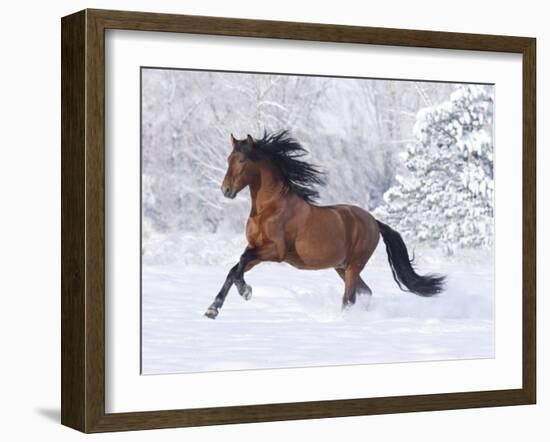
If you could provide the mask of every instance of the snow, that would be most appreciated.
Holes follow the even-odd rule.
[[[208,254],[198,253],[194,264],[189,254],[183,253],[181,259],[168,263],[155,261],[151,256],[143,265],[142,318],[142,374],[155,374],[231,370],[279,368],[481,358],[494,358],[493,284],[492,262],[488,254],[477,253],[461,259],[455,256],[452,261],[423,251],[416,252],[419,273],[435,271],[448,275],[447,290],[438,297],[424,298],[400,291],[392,278],[383,247],[379,247],[362,274],[374,293],[372,297],[360,296],[356,305],[344,311],[340,310],[344,284],[333,270],[301,271],[284,264],[265,263],[246,274],[246,280],[253,288],[252,300],[244,301],[233,287],[217,319],[212,320],[202,316],[224,281],[230,264],[221,264],[233,253],[236,262],[240,248],[235,237],[224,242],[218,237],[212,235],[210,244],[225,252],[216,264]],[[202,244],[209,244],[206,236],[201,238]]]

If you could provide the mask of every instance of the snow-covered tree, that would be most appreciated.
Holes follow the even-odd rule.
[[[427,243],[433,246],[444,248],[448,254],[460,247],[480,247],[492,245],[493,232],[493,145],[492,134],[493,100],[490,87],[478,85],[459,85],[444,104],[425,108],[419,112],[414,130],[415,142],[410,144],[404,155],[405,173],[396,177],[397,183],[384,194],[385,204],[376,211],[376,216],[399,231],[410,240]]]

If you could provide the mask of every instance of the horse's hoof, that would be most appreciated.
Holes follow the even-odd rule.
[[[241,293],[240,293],[243,298],[247,301],[251,299],[252,295],[252,287],[247,284],[245,284]]]
[[[204,316],[205,316],[211,319],[215,319],[217,316],[219,312],[219,310],[215,308],[211,307],[210,306],[204,314]]]

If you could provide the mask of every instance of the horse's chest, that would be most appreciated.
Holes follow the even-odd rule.
[[[259,217],[250,217],[248,220],[246,230],[247,239],[250,246],[255,247],[259,246],[263,242],[263,238],[260,221]]]

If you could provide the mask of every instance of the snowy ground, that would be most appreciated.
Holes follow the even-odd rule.
[[[142,369],[144,374],[251,369],[479,358],[494,357],[493,284],[492,262],[487,255],[476,255],[465,260],[419,257],[418,272],[435,271],[448,275],[447,291],[435,298],[424,298],[400,291],[393,280],[386,259],[384,247],[380,247],[361,275],[375,292],[372,298],[361,296],[354,308],[341,312],[343,283],[334,271],[299,271],[285,264],[262,264],[246,275],[247,282],[254,288],[251,301],[243,300],[233,287],[217,320],[211,320],[203,316],[224,280],[233,258],[237,259],[241,244],[236,240],[217,248],[223,259],[213,265],[210,259],[197,259],[190,255],[169,263],[145,257],[143,266],[142,319]]]

